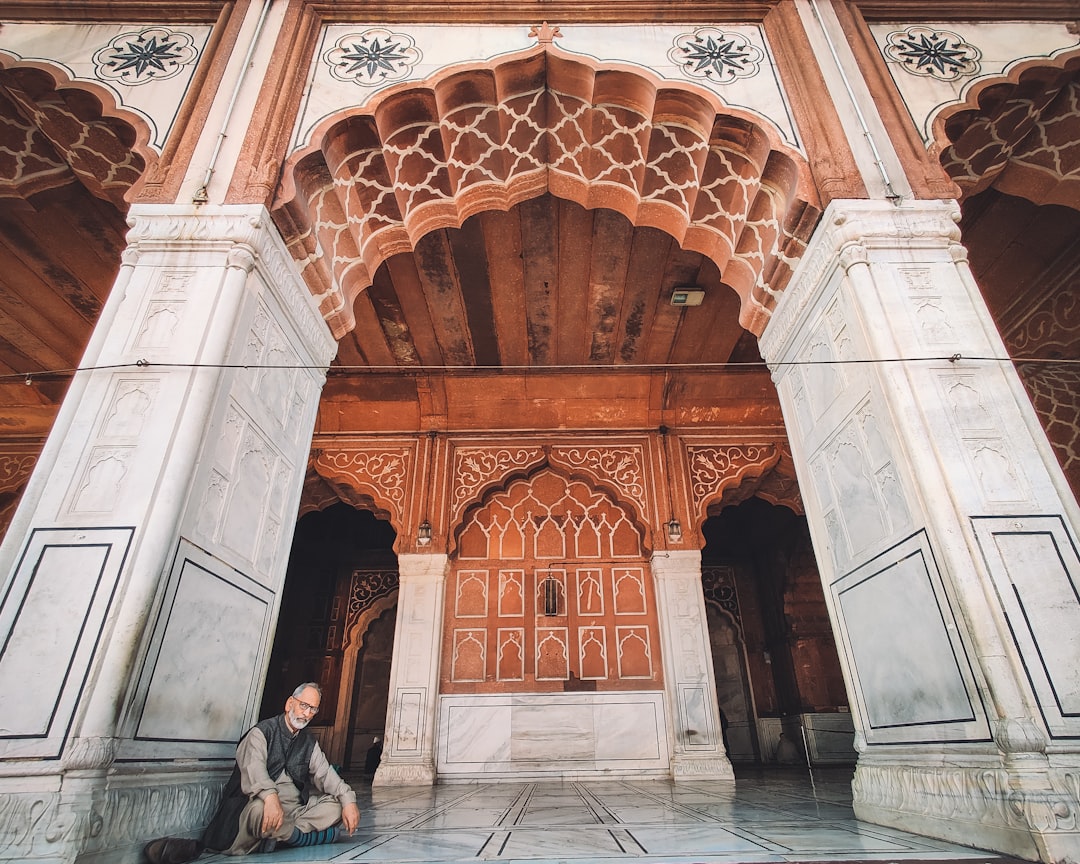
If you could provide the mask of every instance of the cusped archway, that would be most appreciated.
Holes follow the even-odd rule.
[[[466,512],[459,530],[446,585],[441,693],[521,693],[660,689],[663,681],[655,592],[642,530],[630,509],[591,484],[546,467],[527,477],[515,479]]]
[[[739,300],[738,319],[744,328],[760,334],[817,220],[818,204],[803,157],[782,144],[765,120],[727,108],[701,89],[658,81],[640,70],[601,68],[546,45],[482,66],[447,72],[422,84],[393,87],[350,115],[327,118],[312,137],[312,144],[289,159],[274,216],[336,336],[354,327],[353,301],[373,283],[380,265],[395,255],[412,251],[424,236],[435,230],[461,226],[471,216],[490,210],[505,210],[543,195],[621,214],[633,227],[663,230],[687,250],[708,256]]]

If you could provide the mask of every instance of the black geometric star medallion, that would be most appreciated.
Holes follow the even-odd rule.
[[[390,41],[382,44],[377,37],[369,41],[361,38],[360,43],[353,43],[350,49],[340,55],[339,64],[342,74],[349,75],[362,71],[368,77],[374,79],[381,70],[384,77],[396,70],[396,64],[411,59],[398,43]]]
[[[946,31],[938,31],[918,27],[889,34],[886,55],[902,64],[904,69],[914,74],[949,80],[978,72],[981,53],[973,46],[967,43],[957,34]]]
[[[121,49],[109,56],[110,62],[106,64],[119,72],[133,70],[135,77],[154,76],[156,71],[165,72],[169,71],[166,65],[175,66],[183,57],[175,42],[163,40],[159,42],[157,36],[152,36],[145,40],[141,34],[132,42],[128,42],[125,49]]]
[[[693,78],[701,78],[718,83],[729,83],[737,78],[750,77],[757,73],[765,52],[751,43],[742,33],[726,32],[712,28],[701,28],[692,33],[685,33],[676,38],[673,48],[668,53],[669,58],[680,67],[683,74]]]

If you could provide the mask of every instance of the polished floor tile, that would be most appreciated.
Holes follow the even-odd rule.
[[[851,807],[850,770],[742,769],[734,785],[707,781],[675,783],[661,780],[613,779],[571,782],[448,784],[431,787],[377,788],[354,781],[362,814],[361,827],[349,843],[303,849],[286,849],[236,860],[217,855],[201,857],[200,864],[219,864],[241,860],[255,864],[388,864],[464,864],[471,861],[509,864],[784,864],[788,862],[875,861],[895,863],[936,861],[1013,863],[1008,858],[856,821]]]

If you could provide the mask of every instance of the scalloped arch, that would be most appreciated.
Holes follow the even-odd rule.
[[[288,159],[274,215],[336,338],[353,328],[353,300],[370,285],[378,265],[394,254],[409,252],[420,238],[434,229],[459,227],[468,217],[489,209],[505,209],[546,192],[590,208],[608,208],[623,214],[636,226],[663,229],[687,249],[709,256],[741,299],[740,324],[760,335],[821,213],[805,159],[783,144],[766,120],[728,108],[696,85],[661,82],[642,70],[596,65],[551,46],[539,46],[492,62],[448,71],[419,84],[397,85],[346,115],[326,118],[313,135],[311,144]]]
[[[0,97],[11,103],[22,119],[33,117],[35,122],[21,125],[9,116],[0,126],[0,141],[12,137],[21,146],[14,151],[7,146],[15,172],[0,179],[0,194],[27,196],[77,181],[96,197],[110,202],[125,213],[133,191],[158,161],[158,155],[150,145],[151,131],[141,116],[118,105],[110,90],[93,82],[72,78],[63,67],[45,60],[22,60],[0,51],[0,73],[6,73]]]
[[[1025,198],[1038,205],[1057,204],[1080,210],[1080,50],[1071,51],[1050,60],[1044,58],[1020,64],[1004,75],[980,81],[969,90],[964,101],[943,109],[933,122],[933,139],[943,168],[960,188],[964,199],[993,186],[1003,192]]]

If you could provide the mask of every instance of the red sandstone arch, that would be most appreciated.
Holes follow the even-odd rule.
[[[717,98],[695,87],[663,82],[640,70],[598,66],[546,44],[483,65],[443,72],[423,83],[400,85],[376,96],[362,109],[328,118],[314,131],[311,144],[287,161],[274,217],[336,337],[353,328],[352,300],[370,284],[377,267],[391,255],[409,251],[427,231],[458,226],[470,216],[488,209],[504,209],[547,192],[591,208],[611,208],[635,224],[668,231],[684,248],[707,255],[719,266],[724,279],[741,297],[740,324],[760,335],[821,213],[804,159],[782,143],[764,120],[723,106]]]
[[[72,80],[63,69],[45,61],[17,61],[0,51],[0,198],[27,198],[40,192],[78,182],[97,198],[104,199],[125,213],[133,190],[159,158],[149,145],[152,133],[142,118],[118,106],[109,91],[92,83]]]
[[[1052,61],[1039,60],[1019,65],[1006,76],[981,81],[970,90],[964,103],[944,109],[934,121],[933,134],[943,167],[967,198],[992,186],[1002,192],[1024,198],[1036,204],[1058,204],[1080,210],[1080,52],[1071,52]]]
[[[622,513],[626,523],[636,532],[646,557],[651,547],[651,529],[641,519],[637,508],[623,500],[617,491],[588,473],[567,470],[545,458],[524,470],[510,470],[495,483],[485,484],[482,493],[477,495],[470,504],[462,509],[459,517],[452,525],[449,550],[452,558],[459,554],[463,531],[473,522],[478,513],[491,506],[492,502],[507,496],[512,487],[531,484],[543,475],[551,475],[569,487],[575,485],[588,490],[597,499],[604,499],[616,510]]]

